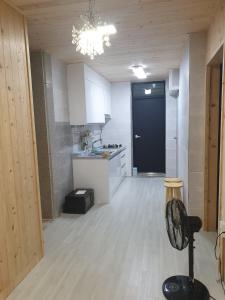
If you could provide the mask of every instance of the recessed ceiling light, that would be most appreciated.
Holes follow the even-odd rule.
[[[131,66],[131,68],[135,76],[139,79],[146,79],[149,74],[150,73],[146,73],[144,69],[145,67],[142,65],[135,65]]]

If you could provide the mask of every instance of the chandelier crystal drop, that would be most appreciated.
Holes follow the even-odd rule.
[[[107,25],[105,22],[103,23],[98,15],[95,14],[94,5],[95,7],[95,0],[89,0],[89,8],[88,12],[80,17],[84,24],[79,31],[74,25],[72,31],[72,44],[76,46],[76,51],[84,55],[88,55],[93,60],[96,55],[100,55],[104,53],[104,46],[109,47],[111,46],[110,39],[110,35],[114,34],[117,32],[114,25]]]

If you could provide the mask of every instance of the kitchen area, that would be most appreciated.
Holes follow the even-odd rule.
[[[68,93],[69,103],[69,113],[71,126],[77,126],[82,127],[79,138],[78,143],[73,146],[73,168],[74,188],[84,187],[85,188],[93,188],[95,192],[96,203],[99,204],[109,203],[121,183],[127,174],[126,159],[126,147],[122,144],[111,144],[111,142],[105,145],[104,138],[104,128],[106,123],[110,123],[112,118],[111,91],[111,83],[99,74],[85,64],[82,63],[78,64],[72,64],[67,66]]]
[[[122,146],[118,148],[104,148],[100,146],[92,150],[73,154],[73,168],[74,188],[90,188],[94,189],[95,195],[95,200],[97,204],[104,204],[108,203],[112,200],[113,196],[126,176],[126,148]]]
[[[175,177],[177,173],[177,100],[179,92],[179,70],[169,67],[169,74],[160,74],[153,78],[149,64],[145,65],[145,59],[135,59],[128,57],[128,61],[121,60],[116,67],[104,51],[111,46],[111,37],[115,43],[118,36],[116,26],[112,23],[97,23],[99,19],[95,12],[95,3],[90,0],[87,12],[82,20],[85,24],[79,31],[76,25],[72,25],[72,42],[68,51],[63,51],[62,55],[70,54],[67,59],[52,49],[38,50],[35,45],[31,45],[30,54],[36,136],[42,213],[42,219],[51,220],[60,216],[66,196],[76,189],[93,189],[95,194],[95,203],[98,205],[110,203],[126,177],[137,176],[163,175]],[[77,53],[74,57],[74,46]],[[68,35],[71,39],[71,30]],[[155,71],[159,71],[158,66]]]
[[[67,65],[50,56],[47,52],[35,51],[31,53],[31,61],[33,85],[35,119],[38,154],[42,208],[42,217],[47,220],[55,218],[60,215],[66,195],[78,188],[89,188],[94,189],[95,197],[95,203],[99,205],[111,202],[114,195],[127,176],[131,176],[131,86],[130,82],[112,83],[84,63],[71,64]]]
[[[126,177],[141,175],[134,164],[134,145],[141,144],[148,158],[153,144],[151,144],[155,137],[149,138],[149,151],[145,146],[143,138],[135,139],[137,132],[133,132],[132,99],[132,81],[110,81],[86,63],[79,63],[67,64],[46,52],[39,51],[31,51],[31,63],[36,133],[42,210],[42,217],[45,221],[57,218],[61,214],[66,195],[79,188],[90,188],[95,190],[95,203],[98,205],[110,203]],[[164,145],[165,159],[165,175],[170,176],[176,176],[177,112],[178,70],[171,71],[169,77],[165,82],[165,109],[165,129]],[[134,77],[133,81],[139,87],[141,92],[145,92],[145,86],[150,84]],[[164,83],[157,82],[152,84],[152,95],[158,91],[158,86],[164,86]],[[146,128],[151,128],[157,137],[158,132],[153,125]],[[140,151],[139,155],[145,166],[146,160]],[[144,93],[143,99],[150,96]]]

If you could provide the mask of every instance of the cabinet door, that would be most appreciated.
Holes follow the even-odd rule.
[[[104,106],[104,94],[103,89],[94,83],[86,79],[85,82],[86,105],[86,109],[87,123],[91,124],[96,123],[105,123]]]
[[[111,91],[110,87],[106,86],[104,89],[104,100],[105,110],[105,114],[111,116]]]
[[[122,176],[121,180],[123,180],[123,179],[126,175],[127,174],[126,171],[126,156],[125,151],[124,151],[120,153],[120,158],[121,174],[121,178]]]
[[[83,64],[71,64],[67,66],[67,80],[68,90],[69,106],[70,124],[73,125],[83,125],[87,123],[86,118],[86,113],[85,92],[84,70],[84,68]]]
[[[109,161],[109,181],[110,193],[111,197],[112,197],[118,188],[121,182],[121,171],[120,160],[120,156],[118,155],[116,156],[110,160]]]

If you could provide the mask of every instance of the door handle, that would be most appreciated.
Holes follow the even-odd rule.
[[[135,139],[138,139],[142,137],[140,136],[136,134],[134,135]]]

